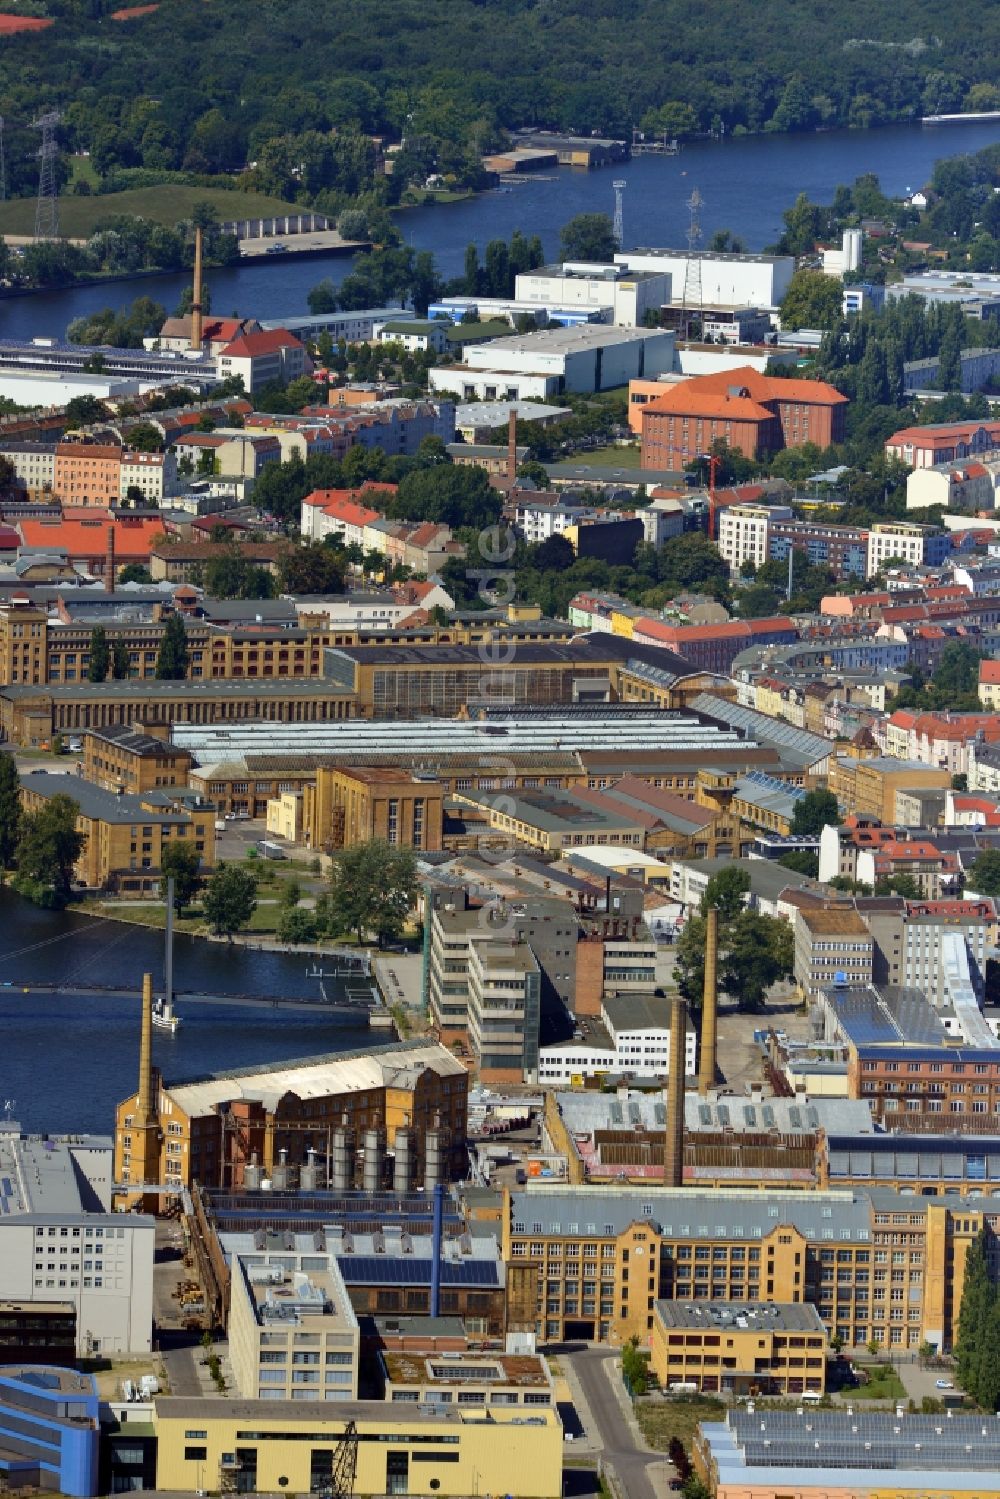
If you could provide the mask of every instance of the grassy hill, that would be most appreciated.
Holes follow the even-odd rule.
[[[87,238],[102,220],[118,215],[134,215],[168,226],[190,217],[194,205],[200,202],[211,202],[223,220],[262,217],[302,212],[302,207],[262,194],[172,184],[105,195],[61,197],[59,201],[60,227],[62,234],[70,238]],[[36,207],[33,197],[0,201],[0,234],[25,236],[33,234]]]

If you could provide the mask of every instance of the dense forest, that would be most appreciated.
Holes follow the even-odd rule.
[[[936,112],[1000,107],[994,63],[1000,49],[1000,10],[989,0],[911,0],[904,6],[875,6],[860,0],[714,0],[397,0],[316,5],[316,0],[163,0],[151,13],[115,19],[117,0],[10,0],[4,10],[54,19],[48,30],[5,38],[0,49],[0,110],[5,120],[9,192],[30,194],[37,182],[37,137],[29,123],[48,107],[63,110],[62,142],[69,151],[88,151],[103,186],[128,183],[130,173],[242,174],[244,185],[323,205],[327,193],[334,210],[372,184],[374,157],[367,135],[404,142],[403,170],[380,189],[387,195],[430,171],[474,179],[481,153],[522,125],[627,136],[633,127],[670,132],[800,130],[836,125],[868,127]]]

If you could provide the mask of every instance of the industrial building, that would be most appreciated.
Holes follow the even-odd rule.
[[[230,1363],[239,1394],[247,1400],[294,1400],[341,1401],[357,1399],[360,1340],[358,1321],[334,1255],[313,1255],[311,1269],[288,1269],[276,1255],[251,1264],[235,1252],[230,1255],[228,1343]]]
[[[544,266],[518,274],[515,281],[515,300],[546,307],[599,309],[604,321],[620,327],[636,328],[643,326],[646,313],[658,315],[663,304],[672,299],[670,274],[647,271],[635,271],[622,266],[581,262],[567,262]]]
[[[795,267],[794,257],[738,254],[703,251],[637,248],[619,252],[615,257],[616,263],[632,271],[646,271],[670,276],[673,300],[680,303],[689,277],[689,267],[693,266],[700,286],[700,304],[711,307],[745,307],[777,309],[787,292]]]
[[[568,392],[592,393],[625,385],[634,377],[654,377],[672,370],[674,355],[674,334],[661,330],[587,325],[580,327],[547,329],[493,340],[465,351],[462,364],[432,368],[429,377],[431,391],[449,392],[464,402],[538,398],[546,401]]]
[[[942,1499],[960,1494],[992,1499],[1000,1492],[1000,1425],[994,1416],[947,1411],[946,1416],[854,1408],[761,1410],[752,1405],[727,1412],[725,1422],[703,1423],[694,1445],[695,1468],[718,1499],[772,1499],[776,1493],[791,1499],[869,1499],[879,1494],[900,1499]]]
[[[136,1184],[125,1200],[142,1200],[142,1184],[159,1183],[178,1190],[197,1181],[209,1186],[237,1186],[266,1179],[278,1190],[306,1172],[306,1180],[318,1180],[314,1154],[322,1154],[326,1179],[352,1188],[358,1176],[372,1192],[383,1183],[387,1147],[406,1160],[411,1182],[446,1180],[464,1169],[468,1074],[444,1047],[432,1041],[387,1044],[362,1052],[343,1052],[270,1066],[221,1071],[189,1082],[163,1083],[151,1062],[151,989],[144,995],[138,1090],[117,1107],[115,1142],[115,1181]]]
[[[221,1491],[306,1494],[331,1490],[335,1463],[350,1462],[351,1485],[356,1494],[433,1494],[442,1499],[463,1499],[473,1493],[508,1494],[513,1499],[558,1499],[562,1492],[563,1428],[556,1410],[543,1406],[529,1413],[519,1406],[476,1409],[415,1402],[402,1406],[369,1401],[332,1406],[325,1402],[279,1401],[271,1405],[231,1400],[160,1398],[156,1400],[157,1488],[163,1491],[195,1492],[199,1487]]]

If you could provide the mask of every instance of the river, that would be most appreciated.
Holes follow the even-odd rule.
[[[138,1061],[139,1001],[69,992],[57,995],[24,993],[17,987],[0,989],[0,1109],[33,1130],[111,1132],[115,1105],[134,1088]],[[139,985],[143,971],[151,971],[158,986],[162,979],[163,933],[74,914],[46,912],[25,902],[8,889],[0,891],[0,984]],[[365,1017],[180,1004],[181,1024],[174,1036],[157,1030],[154,1039],[155,1060],[167,1079],[197,1075],[207,1071],[367,1047],[384,1039],[369,1031]],[[260,952],[178,936],[175,943],[175,986],[182,991],[316,997],[317,983],[307,977],[304,956]]]
[[[410,209],[399,215],[399,227],[414,248],[433,250],[440,272],[447,277],[461,274],[465,245],[509,237],[515,228],[541,236],[547,255],[556,255],[560,227],[578,212],[613,212],[613,178],[625,178],[624,223],[626,246],[683,246],[689,221],[685,203],[696,186],[706,202],[701,219],[705,242],[717,228],[729,228],[754,251],[774,242],[782,228],[782,213],[801,191],[814,201],[829,202],[837,185],[872,171],[890,196],[924,186],[936,160],[1000,142],[1000,120],[940,126],[895,126],[867,132],[847,131],[692,142],[675,158],[639,157],[618,168],[590,171],[559,169],[505,190],[492,192],[452,205]],[[307,291],[325,276],[338,283],[352,266],[349,256],[297,259],[291,255],[209,273],[213,311],[273,319],[305,313]],[[20,338],[38,335],[62,337],[71,319],[103,307],[123,305],[143,293],[173,309],[188,278],[173,273],[124,283],[86,286],[0,302],[0,337]]]

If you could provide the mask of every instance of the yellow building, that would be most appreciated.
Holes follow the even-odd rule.
[[[655,1305],[651,1347],[651,1365],[663,1389],[694,1386],[694,1392],[786,1396],[809,1392],[824,1394],[829,1339],[815,1307],[807,1303],[735,1303],[724,1301],[660,1301]]]
[[[170,744],[167,725],[155,724],[148,729],[138,722],[134,726],[116,725],[87,731],[83,737],[83,774],[86,779],[108,790],[136,795],[168,788],[185,788],[193,758],[189,752]]]
[[[874,1339],[883,1349],[916,1349],[925,1341],[947,1350],[955,1338],[967,1248],[983,1227],[1000,1226],[1000,1201],[926,1197],[881,1189],[807,1191],[671,1188],[653,1180],[640,1187],[531,1185],[504,1195],[503,1252],[508,1268],[508,1327],[533,1331],[547,1341],[595,1339],[618,1346],[634,1336],[647,1346],[653,1334],[657,1300],[812,1303],[830,1336],[862,1350]]]
[[[197,1491],[307,1494],[328,1491],[339,1445],[349,1434],[355,1441],[356,1470],[353,1491],[358,1495],[405,1494],[440,1499],[464,1499],[470,1495],[507,1494],[513,1499],[558,1499],[562,1491],[563,1431],[557,1411],[542,1407],[528,1415],[521,1408],[437,1407],[413,1403],[403,1407],[370,1400],[335,1405],[309,1401],[249,1402],[160,1397],[155,1402],[158,1490],[193,1493]]]
[[[268,800],[266,806],[266,830],[269,834],[291,843],[300,843],[304,836],[304,822],[303,818],[304,796],[301,790],[281,792],[277,797]]]
[[[892,757],[877,757],[857,760],[838,756],[830,760],[828,785],[845,812],[874,816],[888,825],[895,821],[897,791],[924,788],[946,789],[952,784],[949,770]]]
[[[33,604],[28,597],[15,595],[0,607],[0,682],[6,684],[37,685],[46,682],[46,610]]]
[[[435,777],[388,766],[368,766],[359,768],[323,767],[316,770],[314,785],[305,787],[303,795],[303,823],[310,847],[328,850],[347,848],[375,839],[417,850],[436,851],[442,847],[443,809],[443,787]]]
[[[239,1396],[249,1400],[304,1399],[340,1402],[357,1398],[360,1351],[359,1324],[334,1255],[313,1257],[323,1268],[292,1272],[275,1263],[252,1263],[235,1253],[230,1260],[230,1302],[227,1328],[230,1362]]]
[[[37,812],[55,795],[69,795],[79,808],[77,828],[84,836],[84,845],[75,869],[76,881],[87,888],[136,896],[157,896],[160,892],[162,850],[180,840],[191,843],[199,855],[203,870],[210,871],[215,863],[214,813],[210,806],[195,807],[164,792],[147,792],[140,796],[111,792],[80,777],[36,771],[27,773],[21,783],[21,801],[26,812]]]

